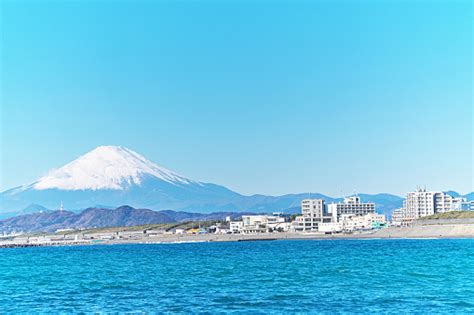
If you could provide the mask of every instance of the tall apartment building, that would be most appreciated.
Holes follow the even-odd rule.
[[[343,214],[344,215],[348,215],[350,214],[358,216],[363,216],[370,213],[375,213],[375,204],[371,202],[366,203],[362,203],[359,196],[353,196],[345,198],[343,202],[328,204],[328,212],[332,217],[332,222],[339,222]]]
[[[443,192],[437,192],[435,195],[435,213],[440,213],[452,211],[460,209],[461,205],[461,202],[464,200],[461,198],[455,198],[448,194]]]
[[[308,217],[319,219],[323,218],[324,210],[324,200],[322,199],[306,199],[302,200],[301,205],[302,215]]]
[[[426,216],[431,215],[435,213],[435,198],[436,192],[428,192],[424,189],[418,188],[416,191],[407,193],[406,198],[404,202],[403,213],[403,218],[411,220]]]
[[[462,204],[466,199],[460,198],[455,198],[444,192],[426,191],[426,189],[418,188],[413,192],[408,192],[402,210],[404,220],[414,220],[426,216],[432,215],[436,213],[442,213],[452,211],[461,210]]]
[[[295,218],[295,231],[317,231],[320,223],[324,221],[325,208],[325,204],[323,199],[305,199],[301,201],[301,207],[302,215]]]

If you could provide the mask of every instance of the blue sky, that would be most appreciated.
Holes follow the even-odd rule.
[[[30,182],[53,168],[59,167],[99,145],[121,145],[131,148],[157,163],[194,179],[221,184],[244,194],[279,194],[310,191],[336,195],[358,192],[385,192],[401,194],[419,185],[438,190],[454,189],[464,194],[473,190],[473,111],[472,2],[460,1],[262,1],[229,2],[181,1],[1,1],[1,138],[0,191]]]

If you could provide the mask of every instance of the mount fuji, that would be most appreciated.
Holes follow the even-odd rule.
[[[205,213],[220,211],[246,212],[298,211],[301,200],[308,197],[308,193],[277,196],[254,195],[245,196],[216,184],[199,182],[157,165],[136,152],[121,146],[100,146],[58,169],[52,170],[48,174],[29,184],[8,190],[0,194],[0,215],[4,216],[31,212],[35,209],[58,209],[63,202],[67,209],[80,210],[90,207],[117,207],[122,205],[159,210],[170,210],[200,212]],[[402,204],[402,197],[386,194],[361,195],[364,201],[374,201],[380,212],[388,213]],[[333,198],[320,194],[310,194],[314,198],[323,198],[328,202],[337,201],[341,198]]]
[[[222,186],[192,180],[160,166],[148,160],[141,155],[129,149],[119,146],[100,146],[58,169],[52,171],[30,184],[14,188],[1,193],[1,211],[13,212],[21,210],[32,204],[39,204],[50,209],[57,209],[62,202],[70,209],[83,209],[90,206],[105,205],[113,207],[126,204],[157,209],[186,209],[191,208],[197,211],[212,211],[218,208],[237,208],[231,203],[242,196]]]
[[[201,183],[191,180],[159,166],[133,151],[123,147],[107,146],[102,146],[93,150],[59,169],[51,171],[48,175],[41,178],[30,186],[38,190],[56,189],[67,190],[99,190],[103,189],[114,190],[125,190],[135,185],[140,185],[149,177],[164,182],[175,185],[202,185]]]

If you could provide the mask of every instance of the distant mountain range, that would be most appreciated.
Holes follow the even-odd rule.
[[[122,206],[115,209],[93,208],[89,208],[79,213],[75,213],[70,211],[45,211],[37,213],[21,215],[6,219],[0,221],[0,233],[6,232],[9,233],[14,231],[33,232],[54,232],[60,229],[73,228],[71,229],[108,227],[131,226],[151,224],[171,223],[189,221],[218,220],[224,220],[228,215],[233,219],[241,216],[244,213],[221,212],[205,214],[174,211],[170,210],[156,211],[148,209],[136,209],[129,206]]]
[[[298,213],[301,200],[308,197],[325,199],[327,203],[341,201],[343,198],[335,198],[316,193],[307,193],[272,196],[259,195],[245,196],[219,185],[196,181],[159,166],[130,149],[118,146],[101,146],[58,169],[54,170],[30,184],[8,190],[0,194],[0,217],[7,217],[59,208],[60,203],[64,203],[66,209],[82,210],[92,206],[105,205],[109,207],[116,207],[126,204],[134,207],[158,210],[169,209],[178,211],[208,213],[215,212],[240,212],[244,211],[257,213],[281,211]],[[392,210],[402,206],[403,201],[401,197],[389,194],[359,194],[362,200],[376,203],[377,211],[389,215]],[[474,197],[471,192],[470,199]]]

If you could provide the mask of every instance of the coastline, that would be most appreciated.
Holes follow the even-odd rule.
[[[371,232],[364,232],[347,234],[295,233],[272,233],[250,234],[164,234],[131,239],[95,240],[65,241],[59,241],[40,243],[15,243],[15,241],[6,241],[0,242],[0,248],[26,247],[59,246],[123,244],[158,244],[210,242],[236,242],[259,241],[284,240],[335,240],[358,239],[442,239],[463,238],[474,239],[474,224],[445,224],[441,225],[417,226],[403,228],[391,227]]]

